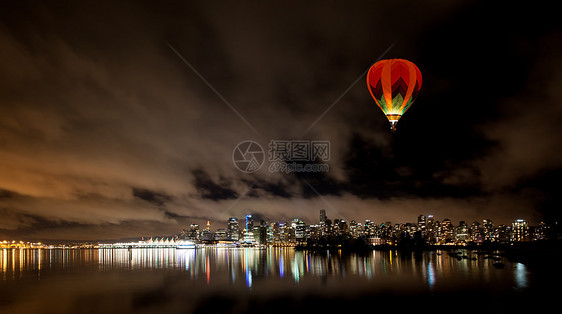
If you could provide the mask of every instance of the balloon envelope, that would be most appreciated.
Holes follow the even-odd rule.
[[[400,59],[389,59],[379,61],[370,68],[367,75],[367,85],[372,97],[387,117],[391,125],[392,130],[396,130],[396,124],[401,117],[412,104],[417,96],[422,84],[422,76],[420,71],[416,65],[408,60]]]

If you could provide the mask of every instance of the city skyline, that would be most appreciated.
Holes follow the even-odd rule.
[[[167,241],[171,239],[201,241],[208,243],[222,242],[255,245],[294,245],[335,237],[363,238],[372,245],[391,244],[398,244],[406,239],[410,245],[413,240],[417,239],[426,244],[451,244],[464,245],[468,244],[530,242],[540,240],[555,239],[559,237],[557,227],[543,222],[533,225],[522,219],[516,219],[510,224],[498,224],[489,219],[484,219],[480,221],[468,221],[461,220],[456,223],[447,218],[437,219],[431,214],[419,215],[416,222],[378,222],[370,220],[359,221],[336,218],[331,219],[326,215],[326,211],[323,209],[319,211],[319,218],[316,223],[308,223],[298,218],[287,221],[267,221],[260,218],[254,220],[254,214],[246,214],[244,221],[234,217],[229,218],[226,227],[219,226],[212,229],[208,220],[204,229],[200,228],[199,224],[192,224],[180,233],[170,237],[156,237],[156,241]]]
[[[287,223],[295,219],[303,220],[305,223],[316,224],[313,220],[308,220],[301,217],[294,217],[282,219],[270,218],[266,218],[258,212],[252,212],[241,217],[229,217],[226,222],[222,222],[218,221],[211,224],[209,220],[205,221],[211,225],[211,230],[215,229],[223,229],[228,227],[228,222],[232,219],[237,219],[238,222],[242,221],[248,216],[259,217],[253,221],[263,221],[267,223]],[[333,220],[336,219],[346,221],[371,221],[379,224],[383,223],[402,224],[418,224],[419,215],[428,217],[430,216],[435,219],[435,215],[429,213],[427,214],[419,214],[418,216],[406,221],[398,221],[382,220],[370,219],[358,220],[353,218],[349,219],[341,217],[331,217],[326,214],[327,219]],[[462,219],[455,220],[445,216],[436,220],[449,220],[453,222],[465,222],[470,223],[475,222],[490,221],[494,222],[494,220],[489,218],[483,218],[474,220]],[[540,220],[530,221],[517,217],[507,222],[503,221],[497,224],[504,225],[509,224],[515,221],[522,220],[526,221],[534,225],[537,225],[544,221]],[[194,221],[189,224],[190,225],[206,226],[206,222],[202,224]]]

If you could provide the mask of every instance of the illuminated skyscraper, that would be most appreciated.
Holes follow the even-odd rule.
[[[224,229],[220,228],[222,229],[217,229],[217,230],[214,235],[214,240],[219,241],[229,240],[228,236],[228,232],[227,229]]]
[[[494,231],[494,235],[495,241],[502,243],[508,243],[513,240],[512,239],[511,231],[511,227],[502,224],[497,226]]]
[[[431,244],[435,243],[436,239],[436,227],[435,220],[433,215],[429,214],[427,217],[426,222],[426,232],[425,236],[426,236],[428,242]]]
[[[199,225],[197,224],[191,224],[190,227],[190,229],[188,233],[188,237],[186,238],[193,240],[198,240],[200,235],[199,230]]]
[[[465,221],[460,221],[459,225],[455,229],[455,238],[456,242],[461,243],[465,243],[469,241],[469,229]]]
[[[320,217],[319,215],[320,223],[321,224],[325,223],[325,222],[327,218],[326,211],[323,209],[321,209],[320,212]]]
[[[294,229],[296,242],[300,242],[305,241],[305,237],[306,227],[305,223],[301,220],[297,218],[294,218],[292,222],[292,228]]]
[[[246,217],[246,227],[245,225],[246,230],[252,230],[253,228],[253,218],[251,214],[247,214]]]
[[[247,214],[249,215],[246,215],[246,226],[244,230],[244,242],[249,243],[254,243],[255,241],[253,231],[253,218],[251,214]]]
[[[375,235],[375,232],[377,228],[377,225],[370,220],[366,220],[364,226],[365,235],[369,236],[371,235]]]
[[[349,226],[350,234],[351,232],[352,237],[359,237],[361,233],[360,226],[355,220],[351,220]]]
[[[290,233],[289,229],[290,229],[285,222],[281,222],[283,223],[279,223],[279,232],[280,242],[281,244],[285,244],[289,242],[290,238]]]
[[[449,242],[453,241],[453,235],[454,231],[452,223],[450,219],[444,219],[441,224],[442,234],[443,238],[443,242]]]
[[[228,222],[227,231],[227,236],[229,240],[238,241],[240,232],[239,227],[238,219],[236,218],[229,218]]]
[[[254,239],[254,243],[262,244],[266,244],[267,238],[267,227],[264,225],[260,224],[253,227],[252,231]]]
[[[475,221],[474,221],[471,226],[470,231],[470,240],[476,243],[481,243],[483,240],[483,235],[482,229],[479,222]]]
[[[425,235],[426,227],[426,216],[424,215],[419,215],[418,218],[418,226],[424,235]]]
[[[483,220],[482,229],[484,240],[485,241],[495,241],[494,233],[495,229],[493,223],[490,219],[485,219]]]
[[[528,225],[526,221],[522,219],[517,219],[516,221],[512,223],[512,241],[517,242],[525,242],[530,240],[529,233],[529,229]]]

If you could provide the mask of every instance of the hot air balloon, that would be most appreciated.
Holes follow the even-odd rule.
[[[416,65],[408,60],[400,59],[389,59],[376,62],[369,70],[367,76],[367,85],[372,97],[387,117],[391,125],[391,130],[395,132],[397,122],[415,100],[422,85],[422,76],[420,71]]]

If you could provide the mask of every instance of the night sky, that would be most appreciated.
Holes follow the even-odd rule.
[[[400,222],[414,222],[419,214],[433,214],[437,220],[468,221],[491,219],[497,224],[524,218],[534,225],[541,219],[560,219],[562,166],[562,29],[556,4],[479,1],[204,1],[183,3],[162,1],[67,1],[1,1],[0,6],[0,239],[62,239],[87,240],[174,234],[191,224],[211,221],[213,230],[224,226],[228,217],[242,218],[252,212],[269,221],[286,221],[298,216],[308,223],[317,223],[319,210],[325,208],[329,218]],[[240,141],[254,140],[267,150],[269,140],[330,140],[329,173],[270,173],[266,165],[253,174],[242,173],[232,164],[233,150]],[[417,64],[423,76],[423,85],[415,103],[398,123],[397,133],[390,133],[388,122],[369,94],[364,73],[379,58],[404,58]]]

